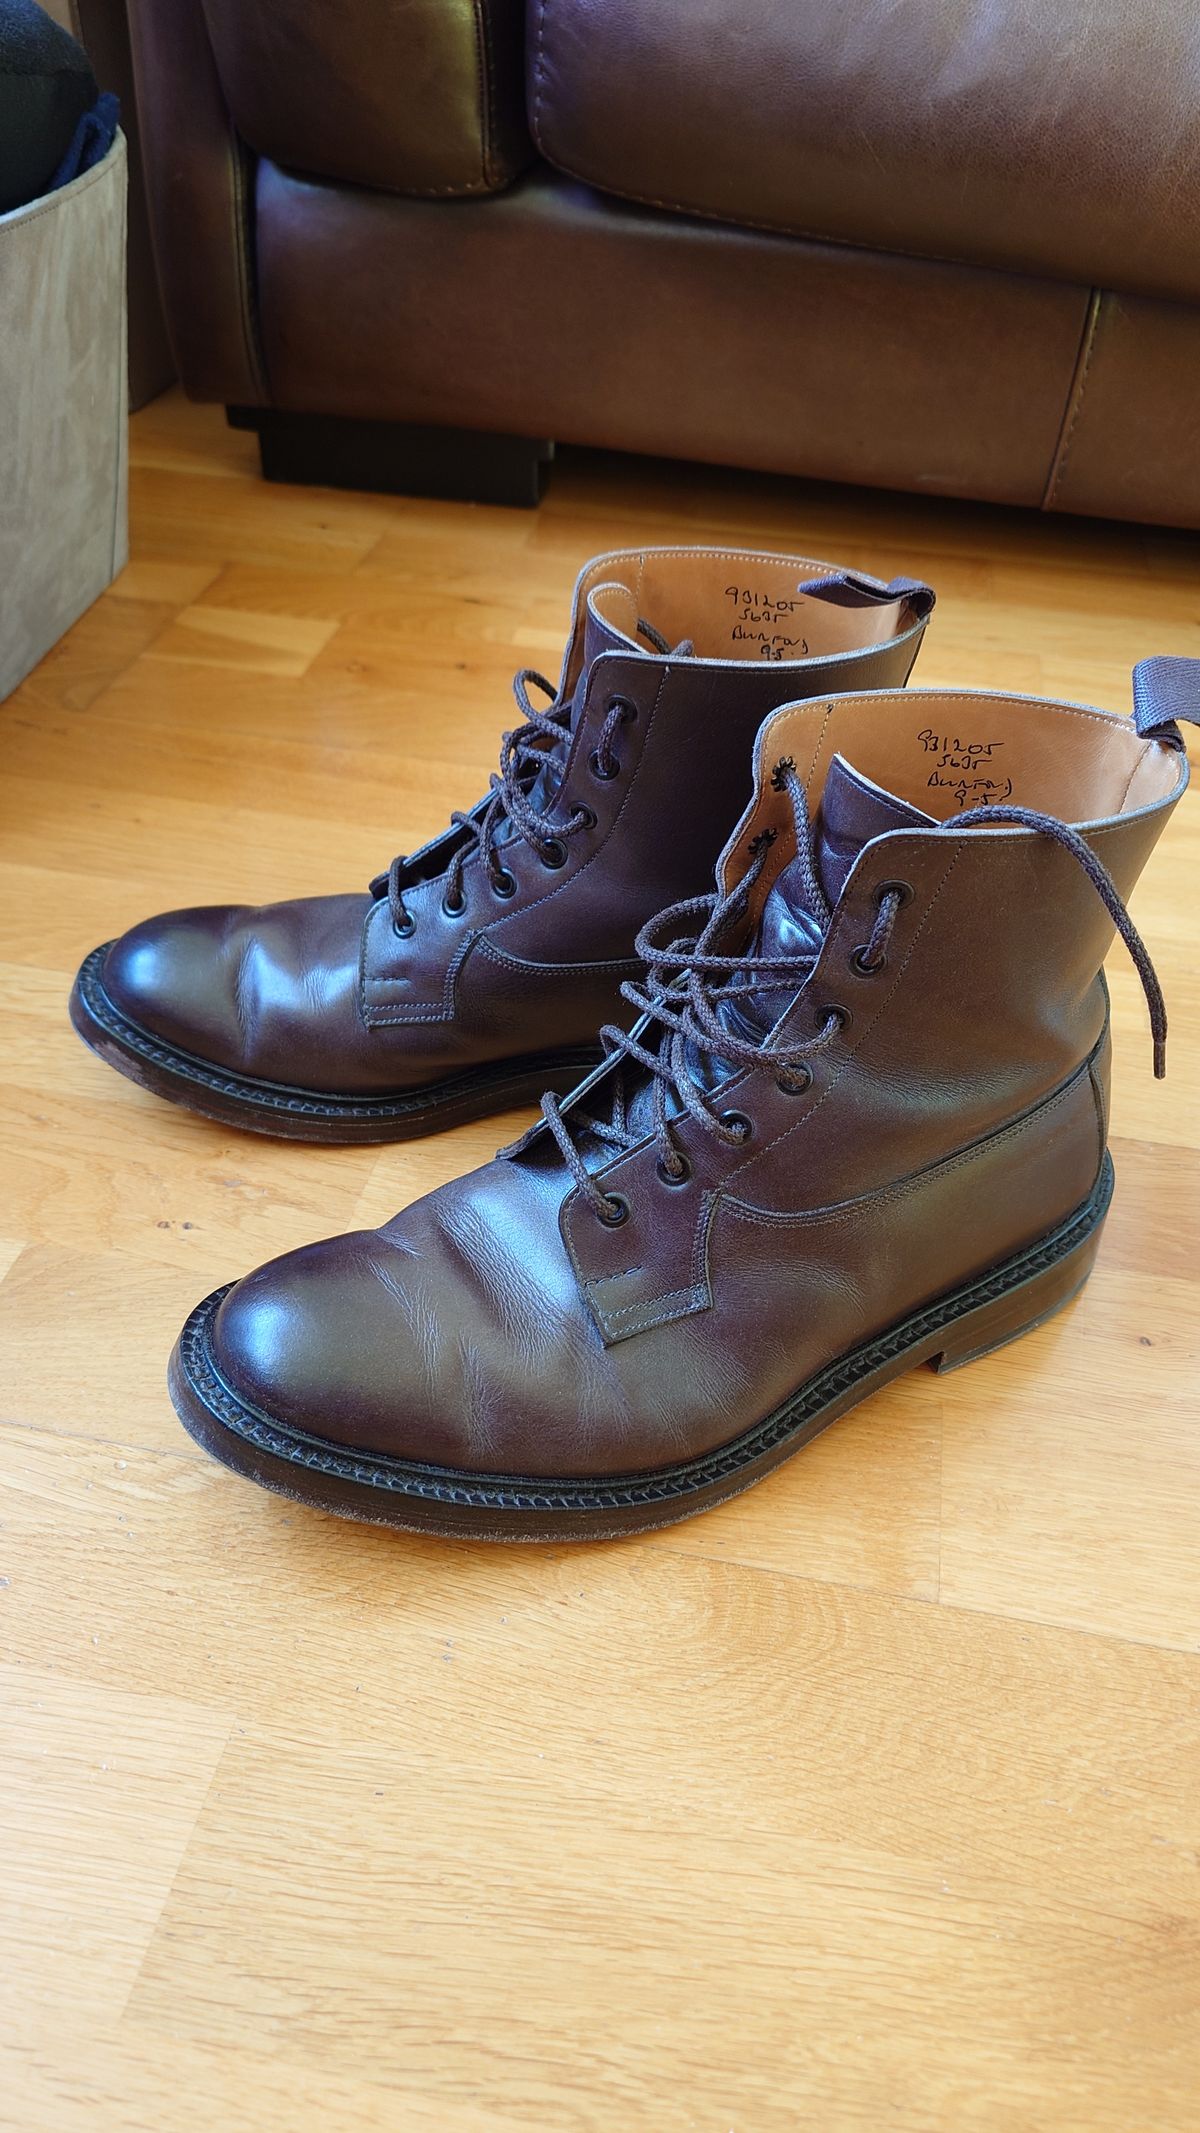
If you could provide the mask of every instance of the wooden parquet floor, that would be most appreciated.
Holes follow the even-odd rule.
[[[249,439],[171,395],[134,420],[131,567],[2,709],[0,1185],[2,1826],[0,2125],[25,2133],[771,2133],[1180,2132],[1200,2126],[1200,945],[1200,798],[1182,804],[1134,902],[1171,1006],[1170,1080],[1154,1084],[1140,990],[1115,954],[1117,1197],[1095,1276],[1076,1306],[1021,1344],[944,1380],[922,1371],[869,1402],[761,1488],[696,1523],[633,1543],[539,1552],[433,1544],[310,1515],[209,1465],[176,1425],[162,1377],[177,1326],[205,1289],[316,1235],[377,1220],[513,1136],[518,1113],[399,1149],[308,1149],[239,1136],[153,1102],[88,1056],[66,1024],[68,982],[84,951],[158,907],[356,887],[485,787],[518,664],[554,664],[573,578],[588,554],[637,540],[744,539],[933,579],[941,602],[916,679],[1067,694],[1126,709],[1131,661],[1155,649],[1200,654],[1200,540],[587,455],[565,455],[540,514],[263,486]]]

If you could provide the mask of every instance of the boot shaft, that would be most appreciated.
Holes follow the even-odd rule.
[[[934,600],[929,588],[904,579],[889,587],[820,562],[748,550],[634,550],[595,558],[578,580],[557,702],[570,706],[570,733],[549,814],[552,829],[563,832],[548,858],[516,839],[502,847],[513,891],[503,904],[490,894],[475,859],[463,871],[469,909],[444,919],[438,881],[463,834],[452,830],[413,856],[406,897],[418,923],[413,940],[396,941],[383,903],[370,916],[364,950],[364,1013],[370,1026],[411,1020],[432,1029],[446,1015],[447,967],[468,933],[513,968],[563,969],[631,963],[636,929],[654,909],[709,887],[713,863],[749,796],[755,733],[777,704],[836,686],[904,683],[918,650]],[[649,651],[639,629],[645,622],[673,651]]]
[[[905,690],[786,706],[765,722],[756,749],[756,796],[724,853],[718,883],[738,924],[746,960],[734,1031],[751,1049],[724,1046],[690,1041],[682,1073],[711,1092],[710,1111],[738,1136],[732,1148],[674,1099],[668,1138],[682,1169],[674,1192],[643,1088],[628,1088],[619,1105],[624,1153],[595,1141],[595,1178],[623,1219],[614,1229],[597,1219],[595,1192],[570,1194],[560,1224],[583,1293],[607,1343],[709,1307],[757,1234],[758,1259],[778,1258],[781,1296],[794,1258],[826,1265],[832,1296],[896,1295],[905,1307],[936,1291],[939,1251],[966,1266],[987,1265],[1066,1218],[1096,1184],[1105,1156],[1108,1075],[1107,998],[1101,970],[1114,925],[1082,861],[1098,854],[1126,898],[1188,780],[1179,733],[1151,713],[1139,724],[1078,705],[984,694]],[[1044,827],[990,823],[984,808],[1019,804],[1082,845],[1072,851]],[[579,1109],[600,1117],[615,1065],[596,1076]],[[817,835],[797,839],[792,786],[799,779]],[[847,864],[840,850],[858,810],[859,843]],[[781,997],[776,1021],[760,1019],[771,985]],[[653,1044],[653,1014],[632,1039]],[[804,942],[804,908],[822,905]],[[834,794],[832,833],[821,814]],[[729,1029],[717,984],[717,1021]]]
[[[1043,1099],[1094,1054],[1107,1089],[1107,997],[1101,969],[1113,937],[1112,920],[1072,853],[1034,828],[968,821],[971,813],[1001,803],[1036,810],[1078,829],[1127,899],[1187,782],[1187,758],[1177,741],[1091,707],[995,694],[922,691],[852,696],[786,707],[765,722],[756,747],[756,795],[725,855],[721,877],[727,890],[764,832],[775,840],[750,898],[750,923],[762,915],[789,861],[790,809],[777,768],[793,759],[816,815],[835,757],[852,766],[864,791],[928,818],[872,837],[853,859],[814,964],[779,1024],[774,1042],[820,1026],[830,1006],[842,1010],[843,1038],[815,1068],[819,1103],[804,1107],[814,1124],[791,1138],[803,1166],[759,1164],[765,1204],[801,1208],[867,1190],[991,1131]],[[864,968],[863,952],[889,884],[904,892],[882,968]]]

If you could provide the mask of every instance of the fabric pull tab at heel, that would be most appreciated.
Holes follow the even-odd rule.
[[[1029,1333],[1066,1307],[1084,1287],[1096,1259],[1111,1187],[1111,1168],[1106,1192],[1093,1225],[1051,1265],[1038,1271],[1004,1295],[970,1310],[943,1334],[939,1352],[929,1358],[930,1366],[941,1374],[980,1359]]]

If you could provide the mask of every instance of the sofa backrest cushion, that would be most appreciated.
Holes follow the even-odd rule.
[[[1050,275],[1068,280],[1191,300],[1200,298],[1200,5],[1188,0],[803,0],[686,0],[528,0],[527,73],[531,126],[542,153],[561,169],[604,189],[679,210],[834,241]]]

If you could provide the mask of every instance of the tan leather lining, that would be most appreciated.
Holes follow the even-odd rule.
[[[580,594],[607,625],[635,642],[639,617],[647,620],[672,644],[690,637],[698,657],[722,660],[790,661],[843,654],[891,640],[912,620],[905,598],[862,606],[841,606],[798,590],[804,582],[834,573],[838,566],[814,560],[753,551],[684,549],[634,551],[600,557],[580,579]]]
[[[792,852],[791,809],[786,792],[773,790],[770,775],[781,759],[790,758],[803,777],[815,811],[834,752],[839,753],[864,777],[941,822],[972,806],[1016,805],[1051,814],[1076,825],[1103,822],[1163,801],[1175,793],[1183,773],[1179,756],[1157,740],[1139,738],[1131,722],[1089,707],[984,693],[904,690],[785,705],[764,724],[758,742],[757,793],[730,849],[727,883],[741,873],[750,840],[765,828],[777,832],[777,844],[756,888],[756,907]]]

